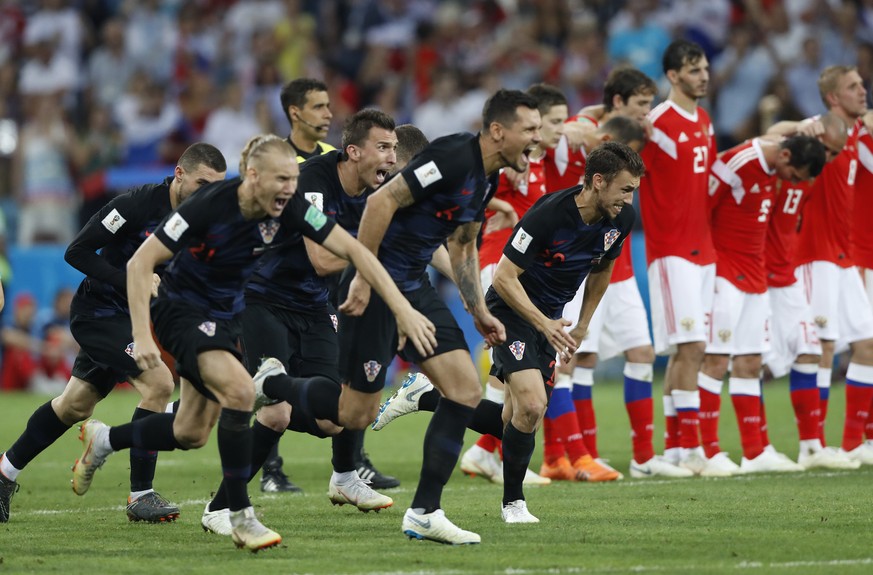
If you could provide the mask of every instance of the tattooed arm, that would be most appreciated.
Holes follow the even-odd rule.
[[[479,276],[480,271],[476,239],[482,222],[472,222],[458,227],[452,235],[448,238],[447,247],[458,290],[467,310],[472,315],[477,329],[486,339],[489,345],[497,345],[503,342],[505,338],[505,328],[488,310],[485,303]]]

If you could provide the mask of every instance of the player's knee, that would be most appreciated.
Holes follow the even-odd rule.
[[[82,421],[89,418],[93,413],[95,407],[95,403],[82,399],[71,399],[64,396],[59,396],[52,404],[60,420],[66,424],[71,425]]]
[[[345,429],[341,426],[337,425],[329,420],[325,420],[316,420],[317,427],[323,436],[335,436],[342,432]]]
[[[680,361],[684,360],[690,362],[699,363],[704,359],[706,345],[705,342],[687,342],[677,346],[676,360]]]
[[[282,432],[287,428],[290,423],[291,417],[291,406],[284,402],[278,404],[265,406],[258,411],[257,416],[258,422],[270,429],[277,432]]]
[[[520,402],[516,406],[516,410],[513,415],[513,424],[521,431],[530,433],[536,430],[546,410],[546,406],[545,402],[534,399],[528,401]]]
[[[223,386],[224,388],[220,393],[216,393],[220,401],[222,407],[242,411],[252,411],[254,404],[254,389],[253,385],[235,385],[231,386]]]
[[[347,414],[342,419],[345,428],[353,430],[364,430],[373,422],[378,414],[378,404],[372,408]]]
[[[198,449],[206,445],[209,437],[209,432],[207,429],[206,431],[198,429],[184,429],[182,430],[174,430],[174,436],[181,449],[185,450],[194,449]]]
[[[457,403],[472,407],[478,405],[482,398],[482,390],[481,385],[472,386],[467,386],[445,391],[445,397]]]
[[[139,386],[138,391],[140,391],[143,402],[155,405],[162,408],[168,404],[174,390],[174,381],[169,377],[165,379],[157,379],[147,385]]]

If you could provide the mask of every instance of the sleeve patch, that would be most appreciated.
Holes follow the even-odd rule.
[[[431,161],[413,170],[422,188],[424,188],[442,179],[442,175],[434,161]]]
[[[323,193],[319,192],[306,192],[304,195],[306,199],[310,204],[315,206],[320,211],[324,212],[324,197]]]
[[[533,238],[531,235],[522,228],[519,228],[512,240],[511,245],[518,251],[523,254],[525,253],[531,242]]]
[[[113,209],[102,221],[102,225],[114,235],[126,223],[126,219],[119,213],[117,209]]]
[[[168,237],[174,241],[178,241],[189,226],[188,222],[178,213],[174,213],[164,225],[163,230]]]
[[[327,223],[327,216],[314,205],[309,205],[303,219],[316,231],[318,231]]]

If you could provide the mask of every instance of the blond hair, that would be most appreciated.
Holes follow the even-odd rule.
[[[241,153],[239,167],[240,177],[244,179],[248,167],[262,156],[272,151],[284,152],[293,158],[294,154],[292,149],[288,142],[278,136],[271,134],[260,134],[249,139]]]
[[[847,74],[853,71],[857,71],[857,67],[845,65],[833,65],[823,69],[817,82],[821,98],[825,106],[825,108],[829,110],[831,106],[827,99],[828,95],[836,91],[840,79]]]

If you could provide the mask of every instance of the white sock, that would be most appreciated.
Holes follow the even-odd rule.
[[[154,489],[146,489],[148,490],[139,491],[133,492],[135,491],[131,491],[129,497],[129,501],[131,502],[135,501],[142,496],[148,493],[154,492]]]
[[[339,484],[346,485],[350,483],[359,479],[358,472],[354,470],[347,472],[338,472],[334,471],[332,474],[331,481],[334,483]]]
[[[803,440],[800,441],[800,453],[805,454],[812,454],[822,450],[823,448],[820,440],[816,438],[817,439]]]
[[[503,389],[499,389],[489,384],[486,384],[485,391],[485,399],[489,400],[502,405],[504,402],[504,398],[505,394]]]
[[[21,471],[12,465],[9,461],[4,452],[0,458],[0,473],[10,480],[12,481],[16,481],[18,476]]]

